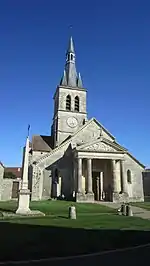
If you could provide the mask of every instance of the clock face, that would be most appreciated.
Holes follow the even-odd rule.
[[[78,122],[76,118],[74,117],[69,117],[67,120],[67,122],[68,126],[73,128],[77,126],[78,124]]]

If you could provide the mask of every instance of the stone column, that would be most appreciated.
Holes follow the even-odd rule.
[[[78,183],[77,185],[78,182],[77,177],[77,163],[76,158],[74,158],[73,162],[73,166],[72,181],[72,191],[73,197],[75,197],[75,193],[77,192]]]
[[[82,158],[78,158],[78,172],[77,181],[78,179],[77,186],[77,193],[82,193]]]
[[[127,180],[124,167],[124,160],[121,160],[120,162],[121,174],[122,188],[122,192],[124,193],[128,193],[127,184]]]
[[[92,160],[91,159],[87,159],[87,193],[93,193],[92,188]]]
[[[101,172],[100,173],[100,200],[103,200],[103,179],[104,175],[103,174],[105,173]]]
[[[117,160],[116,163],[116,171],[117,185],[117,190],[120,194],[121,190],[121,176],[120,172],[121,174],[120,165],[120,160]]]
[[[113,190],[114,194],[116,192],[118,192],[117,189],[117,178],[116,165],[116,161],[114,160],[112,160],[112,168],[113,180],[112,185],[113,183]]]

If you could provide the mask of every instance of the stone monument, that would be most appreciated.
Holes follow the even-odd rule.
[[[30,199],[30,191],[28,187],[28,175],[29,157],[29,131],[30,125],[28,128],[28,135],[26,141],[25,152],[24,156],[23,169],[23,174],[21,188],[19,192],[18,207],[16,214],[20,215],[39,216],[45,216],[45,214],[37,210],[32,211],[29,207]]]
[[[28,188],[28,173],[29,155],[29,136],[27,136],[26,143],[24,159],[23,170],[23,176],[22,181],[21,188],[19,192],[18,208],[16,212],[16,214],[27,215],[31,213],[31,211],[29,207],[30,197],[30,190]]]

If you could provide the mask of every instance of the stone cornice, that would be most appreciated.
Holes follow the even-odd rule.
[[[78,158],[82,158],[82,159],[86,158],[95,159],[109,159],[120,160],[124,159],[124,155],[126,155],[122,152],[118,152],[114,153],[115,152],[111,153],[113,152],[97,152],[93,151],[95,152],[89,151],[79,151],[75,153],[75,157]]]

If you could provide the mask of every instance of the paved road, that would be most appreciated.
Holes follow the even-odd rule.
[[[84,266],[84,265],[88,266],[103,265],[107,266],[114,265],[129,266],[138,266],[148,262],[150,259],[150,245],[146,247],[142,247],[130,250],[113,252],[108,253],[100,255],[88,256],[87,256],[80,258],[67,259],[52,261],[53,260],[48,261],[48,260],[44,262],[44,261],[23,263],[11,264],[4,264],[7,265],[26,265],[49,266],[47,265],[54,266],[75,266],[80,265]]]

